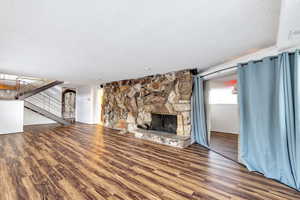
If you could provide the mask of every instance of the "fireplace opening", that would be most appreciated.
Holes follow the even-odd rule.
[[[151,124],[149,128],[151,130],[161,131],[165,132],[172,133],[176,134],[177,130],[177,116],[175,115],[171,115],[155,114],[153,113],[151,114],[152,118]]]

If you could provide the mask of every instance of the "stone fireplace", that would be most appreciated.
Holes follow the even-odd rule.
[[[108,83],[104,85],[104,105],[103,103],[104,114],[103,119],[106,127],[132,132],[136,137],[149,140],[168,145],[179,147],[184,147],[190,144],[191,121],[190,120],[192,85],[192,74],[190,70],[174,72],[161,75],[157,75],[145,77],[138,79],[125,80],[116,82]]]

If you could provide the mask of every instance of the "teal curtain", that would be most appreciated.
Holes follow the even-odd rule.
[[[268,57],[259,62],[249,62],[248,64],[238,67],[239,98],[240,110],[240,129],[241,159],[249,170],[263,173],[266,177],[278,180],[300,191],[300,101],[299,97],[300,93],[300,83],[299,76],[300,58],[299,51],[293,54],[284,53],[275,58]]]
[[[193,85],[192,106],[192,134],[193,138],[197,143],[202,145],[206,147],[208,147],[208,137],[206,125],[205,107],[204,102],[204,94],[203,79],[200,77],[194,77],[193,80]]]

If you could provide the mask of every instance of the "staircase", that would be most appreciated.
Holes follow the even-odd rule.
[[[64,83],[60,81],[48,81],[44,80],[32,81],[26,81],[25,79],[19,80],[18,78],[9,80],[0,77],[0,83],[1,99],[16,99],[24,101],[24,107],[41,115],[58,123],[66,126],[71,124],[70,122],[64,119],[61,112],[62,110],[62,101],[52,96],[54,95],[48,94],[46,90],[58,85]]]
[[[24,100],[24,107],[41,115],[58,123],[66,126],[71,124],[71,123],[63,118],[61,113],[62,109],[62,102],[46,92],[46,90],[58,85],[62,84],[64,82],[58,81],[54,81],[46,84],[42,85],[39,87],[35,87],[30,84],[26,86],[26,89],[19,93],[18,94],[17,99]],[[30,88],[32,89],[27,89]]]
[[[71,124],[71,123],[56,115],[40,107],[33,104],[28,101],[24,101],[24,107],[33,111],[50,119],[52,119],[52,120],[57,122],[63,125],[67,125],[66,126]]]
[[[44,91],[53,87],[57,85],[59,85],[63,83],[64,82],[58,81],[54,81],[47,84],[41,86],[37,88],[30,84],[26,85],[26,87],[21,91],[20,91],[16,97],[16,99],[24,100],[25,99],[32,96]]]

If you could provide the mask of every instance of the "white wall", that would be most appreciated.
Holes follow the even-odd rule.
[[[56,123],[56,122],[41,115],[28,109],[24,108],[24,125],[34,125],[45,124],[49,124]]]
[[[78,88],[77,87],[76,104],[76,121],[89,124],[98,124],[100,121],[100,107],[99,92],[99,88],[96,86],[83,86]]]
[[[101,95],[103,95],[103,89],[99,89],[101,88],[98,86],[94,86],[92,90],[93,90],[93,114],[92,114],[93,116],[94,124],[100,124],[101,122]]]
[[[88,86],[85,86],[77,88],[76,103],[76,121],[84,123],[91,123],[92,121],[92,102],[91,104],[92,99],[91,88]]]
[[[11,100],[7,101],[3,100],[0,100],[0,134],[5,134],[12,133],[23,132],[23,118],[24,102],[22,101],[17,101]]]
[[[56,115],[60,117],[62,116],[62,88],[59,84],[58,86],[55,86],[44,91],[44,93],[48,94],[49,96],[54,97],[58,102],[57,104],[58,106],[56,110],[58,111],[52,112]]]
[[[210,107],[210,113],[211,127],[211,131],[215,131],[219,132],[230,133],[239,134],[239,122],[238,105],[236,104],[211,104]]]

